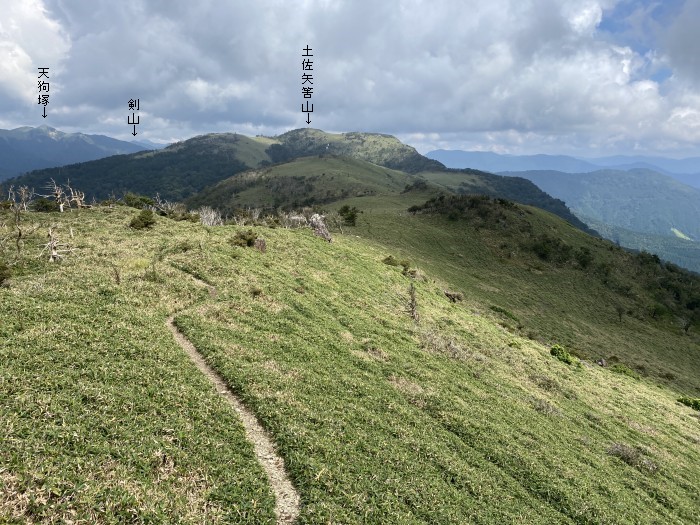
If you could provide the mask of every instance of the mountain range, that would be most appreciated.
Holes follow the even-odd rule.
[[[22,127],[10,130],[0,130],[0,180],[8,179],[33,170],[95,160],[113,155],[132,153],[157,147],[156,143],[144,142],[127,142],[101,135],[89,135],[81,133],[66,133],[44,125],[37,127]]]
[[[473,170],[460,174],[459,170],[449,170],[437,161],[428,159],[390,135],[358,132],[334,134],[314,129],[298,129],[273,137],[249,137],[234,133],[222,133],[202,135],[170,145],[164,149],[111,157],[62,167],[34,171],[5,183],[42,188],[52,179],[60,183],[69,180],[91,198],[101,199],[130,192],[148,195],[160,194],[163,198],[195,204],[213,204],[230,211],[237,206],[257,206],[267,208],[303,203],[307,205],[327,203],[341,195],[346,197],[359,191],[371,194],[386,192],[400,179],[405,186],[415,183],[417,176],[445,191],[458,191],[443,183],[442,176],[455,177],[468,182],[470,192],[477,192],[545,208],[587,232],[587,226],[572,214],[562,202],[552,198],[529,181],[504,178]],[[326,166],[330,157],[336,157],[332,169]],[[314,162],[294,163],[304,158],[318,159]],[[334,182],[329,186],[331,175],[335,174]],[[394,170],[393,183],[388,173]]]
[[[435,190],[459,194],[483,194],[539,207],[560,216],[584,232],[598,232],[628,248],[649,251],[687,268],[699,271],[700,235],[700,189],[690,187],[667,175],[647,169],[600,170],[588,161],[571,157],[539,155],[526,157],[506,156],[481,152],[445,152],[450,166],[459,165],[462,169],[445,167],[440,161],[425,157],[390,135],[357,132],[333,134],[314,129],[298,129],[273,137],[248,137],[234,132],[202,135],[166,147],[31,172],[5,183],[43,189],[51,178],[61,183],[69,180],[91,198],[102,199],[130,192],[186,202],[190,206],[213,205],[228,214],[241,207],[284,208],[330,203],[342,198],[387,194],[396,191],[398,184],[409,188],[420,181]],[[506,171],[497,175],[463,166],[469,158],[477,159],[477,166],[500,167],[553,166],[594,171],[573,173],[551,170]],[[671,159],[646,158],[674,169],[693,167],[693,158],[675,162]],[[629,157],[609,157],[598,162],[642,161]],[[38,135],[61,133],[46,129]]]
[[[563,155],[510,155],[479,151],[445,150],[435,150],[426,154],[427,157],[439,161],[449,168],[472,168],[494,173],[538,170],[551,170],[569,173],[579,173],[590,172],[606,168],[619,170],[644,169],[656,171],[670,176],[683,183],[700,188],[700,157],[680,159],[646,156],[626,156],[622,155],[593,158],[581,158]]]

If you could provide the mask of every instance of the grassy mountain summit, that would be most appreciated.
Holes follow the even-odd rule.
[[[158,216],[151,230],[136,231],[127,226],[139,211],[122,206],[49,214],[22,212],[22,224],[35,225],[17,254],[14,243],[0,245],[11,275],[0,290],[0,420],[4,423],[0,461],[0,522],[272,523],[273,497],[236,417],[180,350],[165,324],[169,317],[248,406],[272,436],[303,501],[298,523],[506,523],[637,524],[698,522],[700,472],[700,433],[696,411],[676,401],[681,393],[697,397],[700,366],[697,335],[675,326],[671,310],[647,316],[634,309],[675,283],[690,302],[692,275],[675,274],[654,258],[641,259],[587,235],[545,211],[483,197],[459,196],[430,197],[430,189],[349,198],[341,202],[364,207],[356,227],[328,243],[306,230],[262,225],[208,227]],[[50,264],[43,249],[47,227],[74,250]],[[249,229],[266,240],[266,250],[239,246],[235,240]],[[566,353],[605,358],[618,369],[569,359]],[[12,215],[0,211],[0,239],[13,234]],[[626,308],[619,319],[613,301]],[[675,301],[673,292],[656,300]]]
[[[268,153],[275,162],[280,162],[299,157],[322,154],[329,154],[354,158],[390,168],[411,173],[415,173],[432,169],[445,169],[442,164],[421,155],[413,148],[402,143],[393,136],[384,134],[354,132],[337,134],[333,134],[314,129],[295,129],[273,139],[277,142],[269,147]]]

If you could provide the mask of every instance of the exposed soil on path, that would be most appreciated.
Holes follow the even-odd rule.
[[[300,509],[300,497],[290,480],[284,466],[284,461],[277,453],[272,441],[255,416],[229,388],[219,374],[207,364],[203,357],[194,346],[178,329],[174,323],[174,315],[167,319],[166,324],[178,343],[186,352],[202,373],[214,384],[218,393],[222,395],[236,411],[241,419],[244,426],[247,439],[253,444],[256,456],[266,472],[271,487],[276,499],[275,512],[278,524],[293,524],[297,517]],[[195,279],[199,283],[208,287],[210,297],[216,297],[216,288],[199,280]]]

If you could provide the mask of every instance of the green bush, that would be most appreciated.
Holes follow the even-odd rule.
[[[634,371],[622,363],[618,363],[613,365],[608,368],[613,372],[631,377],[638,380],[641,379],[641,375]]]
[[[44,197],[40,197],[34,201],[33,206],[35,211],[40,212],[59,212],[59,206],[57,202],[48,199]]]
[[[346,225],[352,226],[356,226],[356,221],[359,210],[355,207],[350,207],[347,205],[343,205],[338,211],[339,214],[343,219]]]
[[[243,247],[253,247],[258,236],[252,229],[245,231],[240,231],[236,232],[231,242],[234,246]]]
[[[145,208],[146,206],[150,206],[154,205],[155,201],[147,196],[134,194],[129,192],[125,194],[123,200],[126,205],[134,208],[141,209]]]
[[[575,258],[577,262],[582,269],[586,269],[594,262],[594,257],[591,251],[588,247],[580,247],[575,254]]]
[[[552,346],[550,351],[551,355],[552,355],[561,361],[565,363],[570,365],[576,362],[575,358],[562,346],[558,344]]]
[[[684,396],[680,398],[679,397],[678,402],[679,402],[690,407],[691,408],[700,411],[700,398],[692,398]]]
[[[531,243],[530,247],[531,251],[541,259],[545,261],[562,264],[568,261],[572,255],[572,247],[567,244],[559,238],[551,237],[545,234],[539,237]]]
[[[152,210],[142,210],[137,216],[132,219],[129,225],[132,228],[140,230],[149,228],[153,226],[156,222],[154,215]]]
[[[410,266],[410,262],[406,260],[400,260],[396,259],[392,254],[383,259],[384,264],[392,266],[402,266],[404,274],[409,270]]]

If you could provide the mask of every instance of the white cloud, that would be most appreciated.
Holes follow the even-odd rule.
[[[26,111],[32,102],[37,103],[37,67],[49,67],[49,75],[60,70],[60,64],[70,47],[70,41],[59,24],[49,18],[40,0],[26,0],[20,1],[0,0],[0,66],[0,109],[6,112]],[[60,83],[56,83],[52,88],[58,88]]]
[[[694,35],[700,13],[697,2],[688,2],[671,24],[638,20],[654,12],[651,0],[631,14],[639,27],[657,27],[662,48],[641,51],[622,34],[615,40],[597,29],[621,0],[444,0],[436,3],[425,0],[306,0],[297,3],[280,0],[210,0],[195,3],[183,0],[45,0],[46,11],[39,0],[0,1],[5,8],[0,26],[0,51],[10,59],[0,61],[0,100],[33,95],[31,78],[41,50],[51,49],[50,63],[66,57],[58,80],[62,89],[51,125],[128,137],[125,107],[129,98],[139,97],[149,117],[142,119],[141,133],[155,139],[231,130],[275,133],[303,125],[300,70],[301,48],[308,43],[315,49],[315,84],[313,126],[331,130],[365,130],[392,133],[411,138],[422,149],[432,144],[471,144],[473,148],[536,152],[595,148],[660,147],[690,151],[698,148],[697,113],[700,45]],[[673,67],[673,76],[662,84],[648,76],[663,67]],[[28,109],[23,119],[17,114],[17,124],[38,124]],[[42,43],[26,36],[38,32],[44,35]]]

